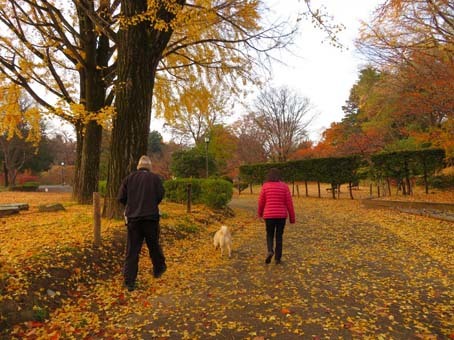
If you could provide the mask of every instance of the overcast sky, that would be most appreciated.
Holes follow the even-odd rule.
[[[341,120],[343,116],[342,106],[348,98],[350,90],[358,78],[359,71],[365,64],[364,60],[355,50],[353,43],[358,34],[360,20],[368,21],[375,7],[383,1],[375,0],[319,0],[313,2],[314,6],[325,5],[327,11],[333,15],[335,21],[343,24],[347,27],[339,36],[340,41],[345,45],[347,49],[341,50],[331,46],[326,42],[322,43],[324,35],[309,23],[304,23],[293,49],[298,56],[293,56],[288,52],[281,57],[286,61],[287,66],[275,64],[273,76],[275,85],[286,85],[296,90],[302,95],[308,97],[319,113],[318,117],[310,127],[310,139],[318,139],[322,131],[328,127],[332,122]],[[296,7],[304,1],[293,0],[279,1],[274,0],[275,4],[271,5],[273,10],[277,13],[287,14],[284,4],[293,3]]]
[[[342,107],[348,98],[350,90],[358,78],[359,71],[366,61],[355,51],[354,41],[357,36],[361,20],[367,21],[375,8],[383,0],[313,0],[314,7],[323,6],[329,14],[333,16],[335,22],[344,24],[345,28],[338,36],[340,41],[345,47],[343,51],[328,44],[325,34],[311,25],[308,21],[299,21],[302,25],[290,52],[282,52],[275,55],[286,64],[274,63],[272,86],[285,85],[295,90],[301,95],[309,98],[318,116],[309,127],[311,140],[318,141],[323,130],[329,127],[331,123],[340,121],[343,116]],[[293,21],[299,8],[304,4],[303,0],[265,0],[272,14],[283,19],[289,18]],[[152,129],[158,129],[167,142],[171,136],[162,129],[163,121],[152,119]]]

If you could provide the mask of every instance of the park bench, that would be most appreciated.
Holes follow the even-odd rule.
[[[19,213],[19,208],[17,207],[0,207],[0,217],[6,216]]]
[[[6,216],[19,213],[20,210],[27,210],[29,209],[29,205],[25,203],[9,203],[7,204],[0,204],[0,217],[2,216]]]

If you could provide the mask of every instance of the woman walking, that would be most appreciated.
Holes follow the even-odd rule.
[[[260,194],[258,202],[258,217],[265,220],[267,247],[268,253],[265,261],[268,265],[274,255],[275,257],[275,263],[280,265],[282,256],[283,236],[284,228],[288,217],[291,224],[295,223],[295,215],[293,203],[289,188],[286,183],[282,182],[279,170],[276,168],[271,168],[267,175],[266,181],[263,185]],[[275,249],[274,246],[274,238],[275,240]]]

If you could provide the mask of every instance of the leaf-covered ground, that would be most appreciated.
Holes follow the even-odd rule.
[[[36,289],[36,308],[32,310],[35,322],[20,322],[9,328],[6,338],[81,339],[149,339],[153,337],[167,339],[271,339],[448,339],[454,337],[454,248],[453,223],[392,211],[363,209],[359,201],[306,198],[295,199],[298,223],[285,227],[283,265],[264,264],[265,248],[264,227],[254,216],[257,195],[243,195],[235,198],[231,205],[235,212],[234,218],[218,215],[196,206],[189,216],[180,206],[164,204],[163,237],[168,270],[161,279],[152,279],[150,262],[144,251],[141,258],[138,290],[128,293],[122,286],[121,270],[124,230],[122,224],[103,221],[103,249],[94,251],[90,245],[91,229],[89,209],[66,202],[67,211],[43,215],[32,211],[0,220],[0,239],[2,245],[0,263],[1,304],[8,300],[11,308],[22,304],[11,301],[29,298],[30,290],[27,285],[37,285],[36,275],[48,275],[47,286]],[[212,245],[212,235],[222,222],[229,225],[234,238],[232,259],[222,258]],[[54,271],[62,268],[70,273],[67,283],[54,287]],[[62,297],[53,307],[50,302],[57,298]],[[44,317],[45,309],[46,305],[51,315]],[[31,263],[37,268],[24,268]],[[40,316],[47,321],[38,323]]]

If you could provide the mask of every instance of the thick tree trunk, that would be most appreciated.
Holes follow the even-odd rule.
[[[81,73],[81,102],[85,104],[86,111],[91,114],[97,112],[105,106],[106,88],[103,78],[103,69],[108,66],[109,44],[107,37],[103,36],[98,37],[93,24],[84,11],[78,11],[79,16],[81,33],[81,39],[85,55],[86,66]],[[87,123],[84,128],[83,141],[81,148],[80,167],[78,171],[79,177],[77,183],[76,196],[78,203],[85,204],[92,204],[93,192],[97,192],[98,188],[100,157],[102,134],[102,128],[97,121],[93,120]],[[88,2],[93,10],[94,7],[94,1]],[[104,1],[102,5],[107,7],[108,3]]]
[[[84,139],[86,141],[83,145],[81,164],[80,175],[82,180],[79,182],[78,203],[83,204],[92,204],[93,193],[98,190],[100,155],[100,150],[102,134],[102,127],[93,121],[87,124]]]
[[[118,60],[116,98],[115,102],[116,114],[113,123],[112,137],[108,170],[107,189],[104,211],[105,216],[111,218],[120,218],[122,214],[122,208],[116,200],[117,192],[123,178],[129,173],[135,169],[140,156],[146,154],[147,148],[147,142],[150,126],[151,109],[154,80],[157,66],[163,51],[171,36],[173,30],[159,31],[155,29],[153,23],[143,21],[136,24],[125,25],[120,28],[118,39]],[[121,0],[122,15],[127,18],[146,12],[148,0]],[[173,15],[160,8],[158,15],[163,21],[170,22]]]
[[[115,199],[120,185],[123,178],[134,169],[141,155],[145,154],[147,149],[147,138],[149,130],[151,105],[155,71],[158,60],[152,60],[149,47],[147,21],[136,25],[129,25],[119,31],[118,52],[118,84],[115,103],[116,113],[113,125],[108,172],[106,205],[104,213],[108,218],[117,218],[121,216],[121,208]],[[122,1],[122,10],[127,17],[145,11],[147,7],[147,0],[133,0],[131,1]]]

